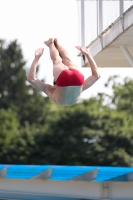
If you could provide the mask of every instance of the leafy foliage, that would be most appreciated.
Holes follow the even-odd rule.
[[[7,45],[5,41],[1,40],[0,41],[0,70],[2,75],[0,81],[0,108],[8,109],[9,108],[13,110],[13,111],[17,113],[17,116],[22,126],[23,125],[28,121],[30,124],[35,123],[39,123],[44,124],[45,122],[48,111],[48,102],[49,102],[47,98],[43,98],[38,91],[31,86],[26,84],[27,79],[26,78],[26,73],[24,67],[26,63],[24,60],[21,48],[20,47],[16,40],[12,42]]]

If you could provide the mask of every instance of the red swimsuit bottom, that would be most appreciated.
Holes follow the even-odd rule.
[[[65,71],[64,69],[58,77],[56,81],[56,85],[59,86],[63,87],[68,86],[80,86],[84,84],[84,77],[78,70],[74,69],[65,69]]]

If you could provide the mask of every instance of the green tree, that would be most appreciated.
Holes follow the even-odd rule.
[[[133,152],[132,148],[133,142],[133,137],[130,131],[126,129],[126,133],[124,128],[126,124],[126,120],[124,115],[120,115],[116,110],[106,106],[104,106],[102,101],[96,98],[92,98],[80,104],[76,105],[72,107],[62,108],[59,111],[59,115],[58,119],[50,122],[49,127],[45,131],[40,133],[36,133],[35,137],[36,145],[34,157],[36,164],[42,163],[43,164],[75,165],[87,165],[120,166],[133,166]]]
[[[87,165],[120,166],[133,166],[133,149],[132,151],[133,142],[132,129],[128,129],[126,125],[127,122],[124,115],[118,113],[117,110],[111,108],[103,105],[102,99],[98,100],[97,98],[92,98],[87,100],[80,104],[75,105],[71,107],[59,107],[54,104],[51,111],[52,116],[47,119],[47,126],[43,127],[36,128],[28,125],[23,129],[21,129],[21,134],[15,138],[12,139],[10,145],[8,145],[7,151],[4,155],[5,162],[10,163],[38,164],[46,164],[69,165]]]
[[[16,117],[16,114],[9,109],[8,110],[2,109],[0,109],[0,140],[2,140],[6,143],[9,143],[10,139],[16,136],[19,132],[19,123]]]
[[[10,144],[11,140],[17,136],[18,134],[19,136],[19,123],[17,119],[16,114],[9,109],[8,110],[2,109],[0,109],[0,163],[3,163],[4,159],[3,161],[3,155],[4,155],[6,151],[7,153],[7,148]]]
[[[11,138],[9,145],[5,146],[3,153],[1,155],[0,159],[3,163],[12,164],[33,164],[30,161],[30,157],[33,156],[32,153],[33,149],[34,151],[35,141],[33,135],[34,134],[30,132],[34,130],[30,128],[32,127],[27,123],[26,123],[25,127],[21,128],[20,133],[13,138]]]
[[[123,85],[122,82],[120,85],[120,83],[116,85],[115,83],[113,86],[114,93],[113,100],[114,105],[115,103],[116,108],[118,111],[118,112],[122,111],[126,111],[127,114],[132,115],[133,111],[133,86],[132,88],[133,84],[133,80],[129,78],[126,78],[125,77]]]
[[[26,63],[23,58],[22,51],[20,47],[20,45],[18,45],[16,40],[8,44],[4,40],[0,40],[0,70],[2,75],[0,81],[0,97],[1,95],[0,107],[3,108],[8,109],[9,107],[13,107],[20,101],[21,103],[21,99],[27,92],[28,94],[28,88],[25,84],[25,70],[22,68],[24,67]]]
[[[8,109],[9,108],[16,112],[21,125],[23,125],[27,122],[31,123],[29,124],[43,125],[45,124],[48,112],[50,108],[49,99],[44,97],[34,88],[29,84],[27,86],[26,81],[26,72],[24,68],[25,67],[26,69],[26,62],[24,59],[21,47],[18,43],[17,40],[13,41],[8,44],[5,40],[0,40],[0,69],[2,76],[1,74],[0,85],[0,108]]]
[[[102,133],[100,129],[101,125],[99,119],[99,115],[101,102],[94,99],[90,99],[89,101],[85,101],[83,104],[79,104],[71,107],[60,107],[58,111],[58,118],[53,117],[54,120],[49,120],[49,125],[45,131],[36,132],[35,134],[36,148],[35,146],[34,158],[32,158],[32,162],[36,162],[36,164],[55,164],[84,165],[92,161],[88,157],[88,151],[89,145],[84,141],[93,141],[98,140],[98,135],[101,135]]]

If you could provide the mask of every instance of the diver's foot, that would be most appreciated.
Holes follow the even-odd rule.
[[[53,38],[48,39],[50,40],[44,41],[45,45],[47,45],[49,47],[53,42],[54,44],[54,38]]]

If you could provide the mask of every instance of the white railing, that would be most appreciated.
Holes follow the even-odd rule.
[[[79,44],[84,45],[82,46],[87,46],[100,34],[108,27],[121,15],[128,9],[133,5],[133,0],[77,0],[78,9],[79,23]]]

